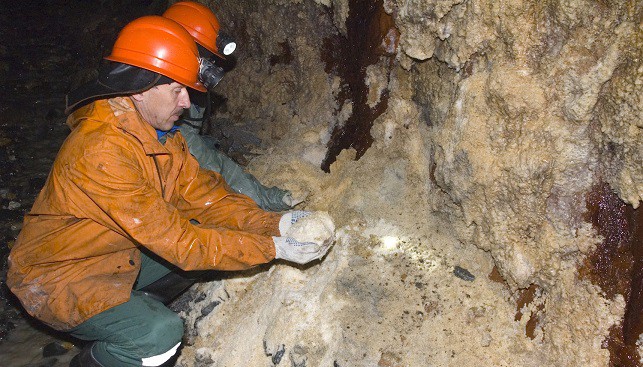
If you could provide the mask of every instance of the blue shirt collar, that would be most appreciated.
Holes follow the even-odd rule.
[[[156,129],[157,136],[158,140],[159,140],[167,134],[175,132],[180,129],[179,128],[179,127],[175,125],[168,131],[164,131]]]

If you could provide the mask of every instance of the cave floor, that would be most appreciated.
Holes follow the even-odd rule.
[[[188,336],[180,361],[200,366],[270,365],[276,355],[298,366],[306,359],[309,366],[505,366],[530,365],[513,348],[538,345],[539,334],[534,341],[526,335],[528,317],[518,317],[514,300],[505,283],[488,275],[495,273],[489,254],[472,246],[458,242],[448,230],[449,226],[435,218],[430,227],[408,232],[392,223],[376,219],[339,228],[335,245],[323,261],[305,268],[294,267],[288,264],[276,264],[260,273],[228,277],[222,284],[202,284],[192,289],[189,311],[184,314]]]

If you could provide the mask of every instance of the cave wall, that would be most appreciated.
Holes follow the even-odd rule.
[[[637,209],[643,197],[642,78],[643,34],[641,23],[643,4],[637,1],[580,0],[568,1],[464,1],[460,0],[410,1],[302,1],[268,0],[240,2],[202,0],[215,11],[226,30],[238,39],[239,48],[234,67],[217,87],[226,104],[217,110],[218,116],[262,139],[248,168],[266,183],[284,186],[299,195],[308,194],[306,209],[329,211],[343,232],[375,233],[378,237],[385,232],[424,233],[438,219],[448,224],[456,243],[473,248],[460,251],[487,258],[502,284],[495,291],[501,298],[519,303],[525,289],[538,289],[518,310],[531,315],[506,328],[525,328],[528,322],[535,323],[538,337],[515,341],[506,353],[525,354],[515,361],[519,365],[608,366],[609,354],[602,345],[610,328],[621,320],[625,308],[623,294],[607,298],[600,288],[579,277],[577,269],[602,239],[587,218],[586,198],[596,185],[606,182],[622,201]],[[253,298],[269,297],[293,282],[289,278],[321,276],[318,269],[303,269],[301,276],[279,267],[276,273],[251,275],[249,280],[229,280],[225,299],[237,288],[236,307],[274,315],[275,302],[249,300],[240,289],[250,285],[270,287],[274,292],[253,291]],[[357,266],[349,260],[374,249],[340,237],[338,244],[349,248],[331,253],[334,277],[324,277],[332,290],[315,309],[341,299],[347,276],[341,269]],[[202,351],[214,328],[223,328],[219,313],[208,323],[191,322],[193,340],[183,353],[220,365],[233,365],[224,353]],[[329,354],[357,356],[329,341],[329,335],[307,335],[303,339],[321,342],[308,355],[309,366],[330,360]],[[281,321],[267,323],[259,341],[274,340],[276,335],[306,328]],[[379,366],[416,365],[375,343],[380,351]],[[240,342],[248,335],[226,331],[220,336]],[[291,363],[298,366],[305,352],[290,351]],[[270,355],[274,366],[278,348],[267,348],[256,353]],[[368,339],[351,343],[353,348],[367,348]],[[317,329],[333,328],[332,320],[316,324]],[[186,316],[190,321],[203,316],[200,309]],[[334,337],[346,336],[336,331],[326,333]],[[491,269],[482,264],[478,270],[489,273]],[[302,316],[290,306],[291,317]],[[327,317],[315,311],[307,316]],[[460,362],[472,366],[474,358]],[[242,348],[244,358],[253,352]],[[381,272],[397,273],[393,268]]]
[[[566,254],[587,251],[592,235],[582,217],[585,207],[584,196],[595,182],[602,179],[610,182],[624,199],[636,207],[641,197],[641,161],[640,110],[641,86],[634,79],[641,76],[632,67],[641,49],[640,30],[635,22],[627,22],[641,12],[634,3],[613,5],[594,1],[573,3],[551,2],[533,3],[522,1],[480,4],[454,1],[439,2],[432,11],[418,10],[407,5],[397,8],[403,21],[399,23],[403,33],[414,34],[401,42],[408,56],[416,58],[436,57],[455,71],[450,83],[457,85],[450,96],[450,102],[435,120],[436,183],[460,207],[470,237],[476,244],[492,251],[506,276],[520,288],[536,281],[542,283],[556,280],[555,267]],[[611,112],[608,119],[596,107],[599,100],[617,108],[625,118],[618,123]],[[629,69],[629,81],[611,77],[618,68]],[[605,159],[605,146],[617,145],[609,161]],[[427,74],[420,72],[418,84],[435,82],[425,79]],[[421,43],[418,39],[435,39],[433,43]]]

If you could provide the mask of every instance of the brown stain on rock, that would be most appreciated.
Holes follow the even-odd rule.
[[[506,280],[505,279],[500,272],[495,264],[491,272],[488,276],[489,279],[497,283],[506,284]]]
[[[527,336],[531,339],[535,339],[535,332],[536,328],[540,323],[542,319],[542,316],[544,308],[544,304],[540,304],[536,306],[536,311],[532,313],[525,327],[525,332]]]
[[[639,208],[634,210],[631,206],[630,215],[632,226],[632,230],[631,249],[634,263],[631,274],[630,295],[627,305],[624,321],[624,326],[625,341],[628,345],[635,344],[639,335],[643,334],[643,209]]]
[[[603,341],[602,348],[610,350],[610,358],[609,367],[640,367],[639,359],[636,344],[632,345],[626,344],[622,325],[615,325],[610,329],[610,333],[607,339]]]
[[[538,287],[531,283],[530,287],[520,291],[517,301],[517,312],[515,316],[515,321],[519,321],[523,315],[521,310],[525,306],[529,304],[534,300]]]
[[[366,84],[366,70],[368,66],[376,64],[382,57],[389,57],[389,74],[399,39],[399,33],[394,24],[393,18],[384,11],[383,0],[374,1],[364,0],[349,0],[349,14],[346,20],[347,36],[339,34],[324,40],[321,57],[325,64],[325,71],[339,76],[342,81],[337,98],[339,112],[346,103],[352,104],[352,113],[346,122],[335,127],[332,132],[326,155],[320,167],[326,172],[330,172],[330,167],[342,150],[352,148],[357,151],[356,160],[360,159],[374,141],[370,133],[374,120],[388,108],[388,90],[384,90],[380,96],[380,102],[372,108],[367,104],[369,88]]]
[[[608,337],[602,346],[610,351],[610,367],[641,367],[636,344],[639,336],[643,331],[643,243],[643,212],[640,208],[636,210],[622,201],[610,188],[607,183],[595,186],[586,198],[587,206],[586,220],[592,223],[594,227],[603,240],[586,260],[579,270],[581,278],[589,280],[601,288],[607,298],[612,299],[618,294],[622,294],[626,302],[626,310],[622,324],[613,326]]]
[[[522,308],[532,303],[536,298],[537,293],[541,289],[538,285],[532,284],[528,288],[521,290],[518,295],[517,302],[517,311],[515,317],[515,321],[519,321],[523,318]],[[544,304],[541,303],[536,305],[536,309],[531,313],[530,318],[527,322],[525,328],[525,333],[529,338],[534,339],[535,337],[535,331],[541,320],[544,309]]]

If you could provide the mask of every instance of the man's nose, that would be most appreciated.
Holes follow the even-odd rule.
[[[182,108],[187,109],[189,108],[191,104],[187,90],[184,86],[179,95],[179,107]]]

